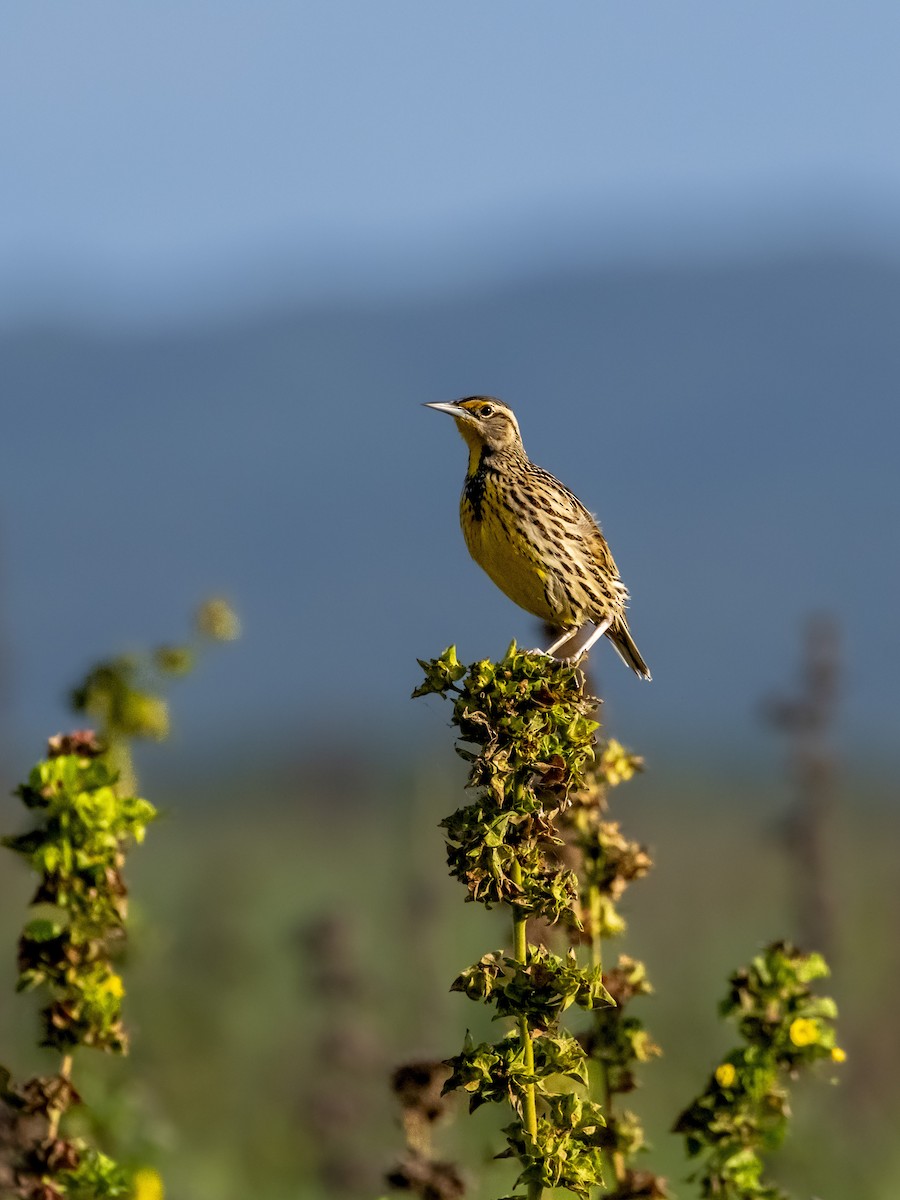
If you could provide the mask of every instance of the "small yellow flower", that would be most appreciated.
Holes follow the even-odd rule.
[[[715,1078],[720,1087],[725,1088],[730,1088],[734,1083],[736,1079],[737,1073],[733,1064],[727,1062],[719,1065],[715,1071]]]
[[[831,1059],[837,1063],[842,1063],[846,1061],[847,1056],[845,1050],[838,1046],[834,1046],[831,1051]]]
[[[148,1167],[142,1167],[137,1170],[133,1177],[133,1200],[164,1200],[164,1191],[162,1179],[156,1170]]]
[[[616,739],[610,739],[605,746],[601,759],[601,767],[609,786],[614,786],[631,778],[635,772],[637,761],[634,756],[629,754],[621,744]]]
[[[790,1027],[789,1034],[791,1042],[798,1047],[802,1047],[816,1043],[819,1039],[819,1025],[814,1019],[806,1018],[795,1018]]]
[[[125,996],[125,990],[123,980],[118,974],[112,973],[103,981],[101,986],[103,991],[120,999]]]
[[[636,772],[643,770],[644,763],[642,758],[629,751],[615,739],[610,739],[606,744],[601,759],[601,767],[609,786],[615,786],[621,782],[631,779]]]

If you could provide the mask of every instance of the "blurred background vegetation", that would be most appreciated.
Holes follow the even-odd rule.
[[[0,362],[4,423],[0,463],[0,828],[20,821],[8,792],[42,752],[45,736],[73,724],[66,695],[95,661],[169,638],[191,604],[214,592],[231,597],[242,615],[244,638],[172,688],[173,736],[137,755],[141,789],[165,814],[130,865],[136,916],[127,966],[132,1058],[91,1065],[93,1100],[119,1140],[161,1166],[171,1197],[373,1196],[400,1143],[386,1081],[398,1060],[455,1052],[472,1007],[445,992],[455,973],[485,949],[484,932],[445,875],[437,820],[458,805],[462,777],[438,703],[407,703],[422,658],[455,641],[464,662],[540,635],[469,562],[456,522],[463,445],[417,403],[485,390],[515,404],[528,450],[598,511],[633,595],[632,627],[655,677],[643,688],[602,647],[594,657],[607,731],[647,757],[649,771],[615,798],[629,832],[651,846],[659,868],[629,899],[630,942],[658,987],[645,1018],[666,1052],[642,1098],[659,1168],[688,1196],[680,1147],[665,1131],[727,1042],[714,1013],[727,974],[765,941],[809,929],[802,893],[814,856],[848,1058],[841,1087],[802,1095],[781,1175],[802,1196],[897,1196],[900,1046],[892,1011],[900,974],[896,934],[898,563],[892,539],[900,432],[900,172],[896,152],[898,10],[887,0],[659,6],[572,4],[563,14],[465,1],[444,12],[414,3],[157,5],[140,12],[90,0],[67,12],[11,3],[0,18],[0,143],[7,180],[0,236]],[[784,833],[803,785],[806,619],[832,613],[840,646],[817,847]],[[0,876],[0,1058],[24,1073],[37,1063],[27,1003],[9,992],[28,882],[10,855]],[[447,1148],[476,1165],[492,1142],[480,1113],[447,1129]]]

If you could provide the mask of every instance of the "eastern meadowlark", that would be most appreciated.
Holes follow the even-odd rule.
[[[525,453],[516,416],[508,406],[494,397],[475,396],[448,403],[431,403],[426,406],[451,415],[469,449],[468,467],[460,505],[461,525],[470,554],[500,589],[518,605],[563,632],[544,653],[553,654],[589,622],[596,626],[579,653],[584,654],[605,633],[626,665],[648,681],[651,675],[630,634],[625,612],[629,595],[596,520],[573,494],[548,472],[533,464]]]

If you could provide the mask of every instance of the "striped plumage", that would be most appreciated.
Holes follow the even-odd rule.
[[[452,415],[470,453],[460,510],[461,524],[470,554],[506,595],[527,611],[564,632],[547,652],[555,652],[589,621],[596,626],[584,649],[605,633],[627,665],[646,680],[651,676],[630,634],[626,617],[627,591],[596,520],[573,494],[548,472],[530,462],[524,450],[516,417],[507,405],[493,397],[468,397],[452,403],[433,403],[427,406]]]

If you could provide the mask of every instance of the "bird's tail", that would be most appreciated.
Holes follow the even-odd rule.
[[[608,630],[607,636],[622,659],[637,675],[649,681],[651,677],[650,671],[642,657],[626,625],[623,623]]]

